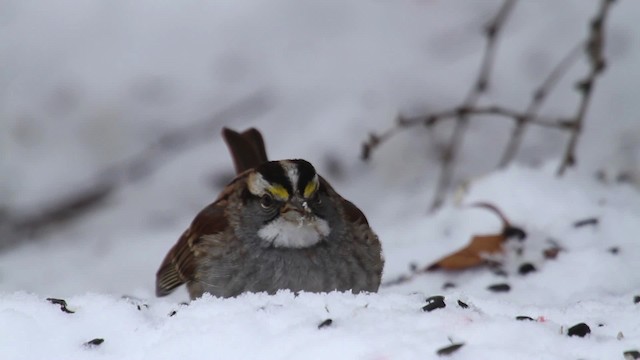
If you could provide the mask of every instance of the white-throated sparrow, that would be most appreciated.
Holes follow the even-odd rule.
[[[216,296],[231,297],[244,292],[261,292],[274,293],[280,289],[315,292],[344,291],[378,291],[384,262],[378,238],[369,226],[364,214],[353,204],[339,195],[315,170],[311,164],[304,160],[268,161],[262,137],[254,128],[241,133],[223,128],[223,135],[231,152],[238,175],[223,189],[217,200],[202,210],[166,256],[157,273],[156,282],[156,295],[161,296],[169,294],[177,287],[186,283],[191,299],[199,297],[206,292]]]

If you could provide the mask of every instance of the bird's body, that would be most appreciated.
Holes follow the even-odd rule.
[[[315,173],[315,169],[305,160],[290,160],[263,162],[254,168],[243,169],[256,161],[249,161],[240,167],[237,152],[230,144],[238,172],[242,171],[223,191],[216,201],[201,211],[167,255],[157,274],[156,291],[158,296],[166,295],[179,285],[186,283],[191,299],[206,293],[222,297],[231,297],[246,292],[261,292],[274,293],[282,288],[293,291],[326,292],[333,291],[374,292],[378,290],[383,264],[380,244],[376,235],[370,228],[365,217],[357,207],[337,194],[327,182]]]

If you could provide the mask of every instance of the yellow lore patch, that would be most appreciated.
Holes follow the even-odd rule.
[[[266,190],[279,200],[284,201],[288,200],[290,196],[288,192],[283,186],[279,185],[272,185],[266,188]]]
[[[318,188],[318,182],[317,177],[314,177],[305,187],[303,195],[306,198],[310,198],[315,193]]]

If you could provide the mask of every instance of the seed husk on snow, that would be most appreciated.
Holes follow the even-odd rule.
[[[547,249],[546,248],[543,252],[543,255],[545,259],[549,260],[556,259],[560,251],[562,251],[562,249],[558,247],[552,247]]]
[[[592,218],[588,218],[580,220],[574,222],[573,226],[576,228],[584,227],[585,226],[590,225],[594,226],[598,225],[599,221],[600,220],[596,217],[590,217]]]
[[[60,305],[60,310],[66,313],[72,314],[76,312],[73,311],[68,309],[66,301],[62,299],[52,298],[45,299],[53,304]]]
[[[590,327],[587,324],[583,323],[579,323],[569,328],[567,334],[569,336],[576,336],[583,337],[590,333],[591,333]]]
[[[515,238],[520,241],[522,241],[527,238],[526,237],[526,232],[522,229],[517,227],[512,226],[506,227],[503,232],[503,235],[506,239]]]
[[[437,309],[446,307],[443,296],[438,295],[436,296],[432,296],[426,299],[427,305],[425,305],[421,310],[425,311],[429,312]]]
[[[527,316],[516,316],[516,320],[521,321],[533,321],[535,320],[531,317]]]
[[[640,359],[640,352],[636,350],[628,350],[630,351],[626,351],[623,353],[624,357],[625,360],[633,360]]]
[[[465,344],[463,343],[456,343],[458,344],[453,344],[442,348],[438,350],[437,350],[436,354],[440,356],[446,356],[451,354],[455,352],[461,348]]]
[[[100,338],[95,338],[83,344],[87,347],[93,347],[101,345],[104,341],[104,339]]]
[[[533,264],[529,263],[523,263],[519,268],[518,270],[519,274],[524,275],[525,275],[532,272],[536,272],[537,270],[535,266]]]
[[[509,284],[503,283],[499,284],[490,285],[487,289],[490,291],[495,292],[506,292],[510,291],[511,288]]]
[[[455,288],[456,286],[456,284],[452,282],[447,282],[443,284],[442,289],[445,290],[451,288]]]
[[[326,319],[318,325],[318,329],[331,326],[333,322],[332,319],[328,318],[329,319]]]

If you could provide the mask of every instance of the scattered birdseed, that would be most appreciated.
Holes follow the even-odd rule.
[[[558,247],[552,247],[547,249],[546,248],[543,252],[543,255],[545,259],[549,260],[556,259],[560,251],[562,251],[562,249]]]
[[[535,266],[533,264],[529,263],[523,263],[519,268],[518,270],[519,274],[524,275],[525,275],[532,272],[536,272],[537,270]]]
[[[333,322],[332,319],[329,318],[325,320],[318,325],[318,329],[331,326]]]
[[[66,313],[73,314],[71,313],[76,313],[73,311],[68,309],[66,301],[62,299],[52,298],[45,299],[53,304],[60,305],[60,310]]]
[[[624,357],[625,360],[633,360],[640,359],[640,352],[636,350],[628,350],[630,351],[626,351],[623,353]]]
[[[458,344],[453,344],[446,347],[440,348],[442,349],[437,350],[436,354],[440,356],[447,356],[455,352],[461,348],[465,344],[463,343],[456,343]]]
[[[421,310],[429,312],[440,308],[445,308],[446,306],[445,302],[444,301],[444,297],[442,296],[436,295],[438,296],[432,296],[426,299],[427,305],[425,305]]]
[[[506,228],[505,228],[503,232],[503,235],[506,239],[515,238],[520,241],[523,241],[526,237],[527,236],[525,231],[520,228],[511,226]]]
[[[104,339],[100,338],[96,338],[84,343],[84,346],[91,348],[94,347],[101,345],[104,341]]]
[[[460,300],[457,301],[457,302],[460,307],[464,309],[469,308],[469,305],[464,302]]]
[[[574,222],[573,225],[576,229],[577,228],[589,225],[595,226],[599,224],[599,219],[595,217],[591,217],[593,218],[588,218]]]
[[[576,336],[583,337],[590,333],[591,333],[590,327],[586,324],[584,323],[579,323],[569,328],[567,332],[568,336]]]
[[[495,292],[509,292],[511,288],[509,284],[503,283],[499,284],[490,285],[487,289],[490,291]]]
[[[516,320],[521,321],[533,321],[535,320],[531,317],[527,316],[516,316]]]
[[[442,287],[443,289],[444,290],[452,288],[455,288],[456,286],[456,284],[451,282],[448,282],[444,283]]]

